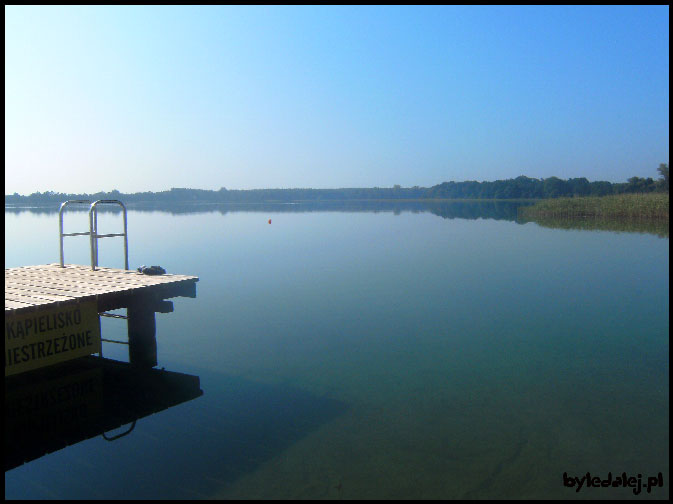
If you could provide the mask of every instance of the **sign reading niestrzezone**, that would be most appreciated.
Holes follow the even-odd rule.
[[[21,314],[5,314],[5,376],[7,376],[100,352],[101,346],[100,323],[96,301],[91,301]]]

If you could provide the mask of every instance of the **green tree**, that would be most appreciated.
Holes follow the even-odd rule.
[[[665,192],[669,192],[669,168],[668,164],[661,163],[657,170],[659,173],[661,178],[660,178],[659,182],[665,191]]]
[[[555,198],[569,195],[568,182],[560,179],[554,176],[544,179],[543,184],[544,197],[549,198]]]
[[[603,196],[613,194],[615,193],[615,189],[611,183],[606,181],[596,181],[590,183],[590,195],[595,196]]]
[[[570,187],[570,192],[575,196],[586,196],[590,194],[591,190],[590,186],[590,182],[584,177],[579,178],[574,178],[567,180]]]

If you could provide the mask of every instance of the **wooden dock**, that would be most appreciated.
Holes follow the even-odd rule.
[[[92,353],[100,353],[100,321],[98,315],[111,310],[127,308],[127,315],[114,315],[128,320],[129,359],[131,363],[152,367],[156,365],[156,337],[155,312],[166,313],[173,311],[172,303],[165,299],[177,297],[196,297],[196,283],[199,277],[173,274],[147,275],[131,270],[98,267],[95,271],[89,266],[49,264],[5,269],[5,375],[16,373]]]
[[[194,276],[168,274],[160,275],[144,275],[134,270],[128,270],[98,267],[94,272],[89,266],[77,265],[65,265],[62,269],[58,263],[44,265],[10,268],[5,270],[5,313],[12,312],[20,313],[65,304],[96,300],[99,312],[128,307],[131,299],[149,296],[156,299],[166,299],[174,297],[195,297],[196,293],[195,285],[199,278]]]

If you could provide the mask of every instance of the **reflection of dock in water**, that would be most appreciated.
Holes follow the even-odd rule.
[[[5,471],[68,446],[99,435],[110,441],[131,433],[137,420],[203,395],[199,377],[156,369],[144,368],[117,361],[90,356],[5,378],[5,432],[4,449]],[[123,431],[109,432],[124,426]]]
[[[68,446],[99,435],[110,442],[131,433],[137,420],[202,395],[199,377],[156,369],[157,357],[155,313],[173,312],[173,304],[166,299],[177,297],[196,297],[196,276],[169,274],[159,266],[129,270],[126,206],[119,200],[73,200],[62,203],[59,213],[60,263],[5,269],[5,471]],[[124,269],[104,268],[98,266],[98,239],[108,237],[124,237]],[[89,236],[91,266],[64,264],[63,239],[67,236]],[[96,209],[98,204],[113,204],[122,207],[123,233],[99,234]],[[69,204],[89,204],[89,231],[63,233],[63,212]],[[100,316],[127,319],[128,341],[114,341],[101,338]],[[129,364],[103,358],[102,341],[127,344],[129,348]],[[125,308],[126,315],[106,313]],[[121,433],[109,432],[127,425]]]

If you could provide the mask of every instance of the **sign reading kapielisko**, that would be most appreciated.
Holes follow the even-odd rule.
[[[95,300],[20,314],[5,315],[5,376],[11,375],[31,370],[100,352],[101,348],[100,321]]]

